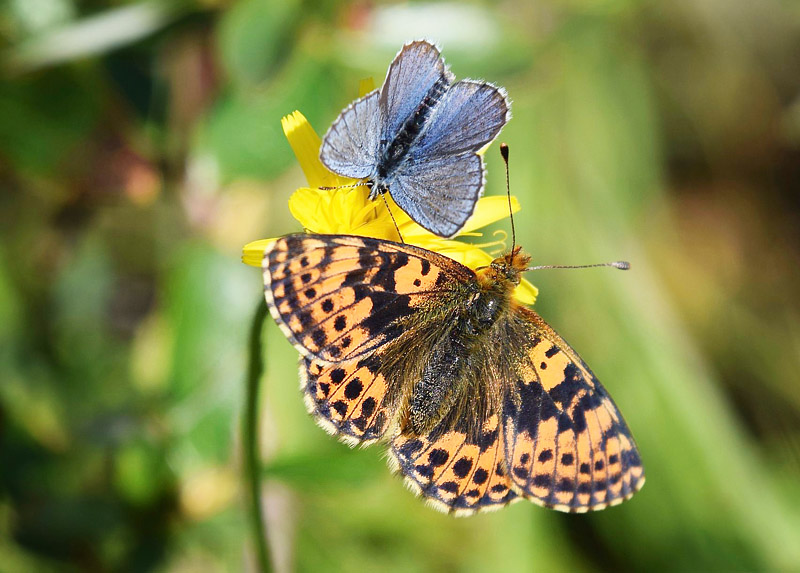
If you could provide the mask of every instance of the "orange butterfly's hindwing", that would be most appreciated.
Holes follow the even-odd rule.
[[[406,476],[406,482],[415,493],[422,496],[436,509],[460,515],[468,515],[477,511],[496,510],[522,498],[513,490],[504,459],[504,437],[500,427],[500,417],[494,413],[477,430],[468,420],[458,419],[450,414],[431,433],[421,436],[396,435],[390,447],[393,468]]]
[[[277,240],[265,250],[263,265],[266,298],[273,318],[302,355],[300,365],[301,388],[309,411],[323,428],[353,446],[388,440],[391,468],[405,476],[407,485],[438,509],[460,515],[495,509],[524,498],[559,511],[580,512],[602,509],[631,497],[644,484],[644,472],[633,437],[613,401],[575,351],[533,311],[515,303],[512,293],[530,259],[517,248],[476,273],[447,257],[416,247],[371,238],[340,235],[292,235]]]
[[[300,368],[301,386],[308,411],[312,413],[322,427],[351,445],[366,445],[383,437],[397,410],[398,391],[379,371],[380,356],[373,356],[330,365],[317,360],[305,358],[301,360]]]

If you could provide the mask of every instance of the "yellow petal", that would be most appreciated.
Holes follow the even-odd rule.
[[[509,217],[508,197],[504,196],[481,197],[476,205],[474,213],[467,221],[458,235],[462,235]],[[517,198],[512,195],[511,200],[512,212],[516,213],[520,211],[521,207]]]
[[[248,265],[261,268],[265,248],[276,239],[272,239],[264,239],[251,242],[244,246],[243,249],[242,262]]]
[[[513,294],[516,299],[523,304],[528,305],[533,305],[538,297],[538,290],[535,286],[525,279],[522,279],[521,283],[516,288]]]
[[[330,172],[319,160],[319,153],[321,140],[302,113],[295,111],[293,113],[282,118],[281,122],[284,132],[305,175],[310,187],[335,187],[352,183],[352,180],[340,177]]]
[[[379,204],[368,201],[369,190],[363,186],[324,190],[309,188],[301,188],[296,190],[289,199],[289,207],[293,216],[310,232],[326,234],[345,233],[356,233],[356,229],[363,224],[365,215],[365,206],[375,208]]]

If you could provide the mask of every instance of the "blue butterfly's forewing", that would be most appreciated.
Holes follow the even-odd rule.
[[[371,177],[379,160],[379,149],[381,126],[381,119],[378,102],[380,93],[376,90],[349,105],[331,126],[323,139],[320,151],[320,159],[330,170],[343,176],[359,179]]]
[[[476,153],[496,138],[503,127],[510,118],[510,105],[503,90],[489,83],[470,80],[462,80],[452,85],[444,95],[426,124],[425,128],[409,153],[413,163],[427,160],[460,155],[466,153]]]
[[[496,137],[509,118],[510,107],[503,91],[488,83],[465,80],[456,83],[445,93],[415,144],[409,151],[409,159],[398,168],[389,185],[394,199],[417,223],[441,236],[452,236],[460,230],[473,212],[484,186],[484,173],[483,162],[477,152]]]
[[[379,103],[383,118],[381,129],[381,138],[386,147],[396,137],[406,121],[412,116],[437,84],[449,85],[451,78],[437,47],[425,41],[418,41],[405,45],[390,66],[380,93]]]

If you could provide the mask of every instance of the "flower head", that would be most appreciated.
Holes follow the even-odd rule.
[[[370,201],[368,188],[359,181],[340,176],[328,171],[319,159],[320,139],[307,120],[298,110],[282,119],[283,129],[310,186],[297,189],[289,201],[289,210],[308,232],[327,234],[351,234],[398,241],[397,227],[405,242],[443,254],[473,269],[490,264],[495,257],[484,249],[502,250],[504,243],[502,239],[479,243],[469,243],[456,239],[446,239],[433,234],[416,223],[396,205],[389,195],[385,195],[391,215],[382,201]],[[476,230],[509,216],[508,199],[502,196],[480,198],[474,212],[457,237],[483,237]],[[264,249],[273,239],[265,239],[250,243],[243,248],[243,263],[260,267]],[[513,294],[523,304],[533,304],[539,291],[524,278]],[[511,197],[512,211],[517,213],[521,208],[515,197]],[[391,219],[393,214],[397,228]]]

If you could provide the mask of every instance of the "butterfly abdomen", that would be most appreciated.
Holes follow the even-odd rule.
[[[428,118],[447,89],[449,82],[446,76],[442,75],[433,85],[421,102],[414,111],[406,120],[395,137],[384,151],[378,167],[378,178],[383,179],[390,175],[396,166],[404,160],[412,144],[418,137]]]
[[[423,369],[419,380],[414,384],[408,406],[406,430],[416,435],[424,435],[451,409],[458,395],[458,383],[465,365],[469,357],[469,349],[461,335],[454,329],[434,347]]]

